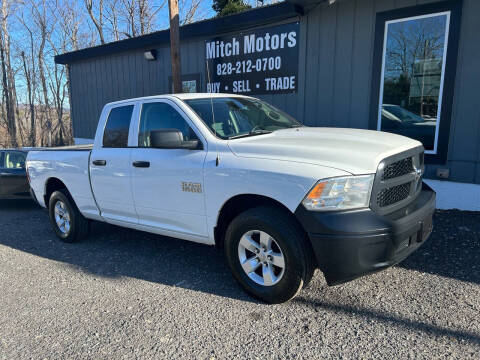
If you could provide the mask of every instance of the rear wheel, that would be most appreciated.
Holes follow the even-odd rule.
[[[61,241],[69,243],[75,242],[80,240],[88,234],[89,226],[89,221],[83,217],[75,205],[69,194],[64,190],[59,190],[52,193],[49,202],[49,210],[50,220],[56,234]]]
[[[289,213],[273,207],[258,207],[247,211],[237,216],[227,228],[225,240],[225,256],[234,276],[245,290],[253,296],[269,303],[280,303],[292,299],[312,277],[315,268],[313,255],[304,233],[293,220]]]

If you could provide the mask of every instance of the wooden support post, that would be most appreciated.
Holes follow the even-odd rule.
[[[178,0],[169,0],[170,28],[170,36],[172,72],[173,89],[173,93],[181,93],[182,91],[181,71],[180,62],[180,51],[179,28],[179,19],[178,4]]]

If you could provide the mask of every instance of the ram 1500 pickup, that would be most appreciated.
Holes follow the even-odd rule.
[[[424,170],[424,150],[420,142],[402,136],[370,130],[306,127],[281,111],[256,98],[226,94],[180,94],[131,99],[107,104],[101,114],[93,145],[61,148],[29,152],[27,167],[32,192],[41,206],[48,208],[53,229],[61,240],[73,243],[88,234],[90,220],[102,221],[121,226],[216,246],[223,249],[226,260],[234,276],[245,290],[254,296],[270,303],[284,302],[294,297],[311,279],[316,268],[321,269],[329,285],[342,283],[400,262],[419,247],[431,233],[436,193],[421,181]]]

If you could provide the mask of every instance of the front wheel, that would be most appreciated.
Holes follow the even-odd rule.
[[[292,218],[291,214],[273,207],[258,207],[247,211],[237,216],[227,228],[225,239],[225,256],[234,276],[244,289],[255,297],[269,303],[281,303],[292,299],[311,280],[315,267],[313,255],[305,235]]]
[[[80,240],[88,234],[89,226],[89,221],[83,217],[73,202],[73,201],[67,192],[63,190],[59,190],[52,193],[49,202],[49,213],[52,226],[56,234],[62,242],[72,243]]]

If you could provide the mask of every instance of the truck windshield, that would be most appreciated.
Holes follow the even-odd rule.
[[[259,135],[272,132],[276,130],[303,126],[300,123],[285,113],[262,101],[255,99],[231,97],[211,98],[189,99],[185,101],[218,138],[229,139],[247,136]],[[212,114],[212,107],[214,114],[214,120]]]

